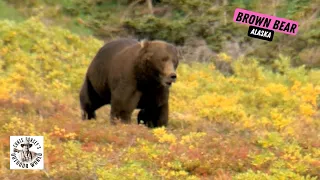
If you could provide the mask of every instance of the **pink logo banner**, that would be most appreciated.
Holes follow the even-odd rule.
[[[286,19],[268,15],[251,11],[239,8],[235,9],[234,14],[233,21],[237,23],[243,24],[247,24],[251,26],[254,26],[286,34],[292,35],[296,35],[298,31],[298,22]]]

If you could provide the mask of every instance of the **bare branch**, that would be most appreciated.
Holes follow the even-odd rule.
[[[153,15],[153,8],[152,1],[150,0],[146,0],[147,2],[150,13],[151,14]]]

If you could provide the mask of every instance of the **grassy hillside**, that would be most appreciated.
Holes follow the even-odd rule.
[[[0,0],[0,20],[9,19],[9,20],[20,21],[24,20],[24,18],[18,11],[18,10],[12,7],[5,2],[6,1]]]
[[[253,57],[257,59],[259,63],[270,66],[280,53],[290,57],[292,65],[298,66],[304,64],[309,68],[320,68],[320,21],[319,0],[280,0],[274,1],[256,0],[252,1],[244,0],[226,0],[222,1],[202,0],[169,0],[153,1],[153,5],[154,15],[150,14],[146,1],[118,0],[28,0],[21,1],[11,0],[2,0],[15,7],[24,17],[39,16],[47,24],[60,26],[71,30],[81,35],[85,35],[92,34],[99,38],[106,39],[121,36],[133,36],[141,38],[157,39],[161,39],[181,45],[186,45],[190,38],[194,38],[204,41],[209,49],[215,53],[226,53],[235,58],[242,56]],[[248,26],[240,25],[232,21],[235,8],[242,8],[257,12],[263,13],[293,20],[299,22],[299,31],[297,35],[293,36],[280,33],[276,33],[272,42],[266,42],[247,37]],[[195,50],[198,46],[196,43],[191,45]]]
[[[46,26],[37,18],[31,18],[26,21],[20,22],[5,20],[0,21],[0,175],[0,179],[139,179],[237,179],[241,180],[254,179],[301,179],[316,180],[320,175],[320,145],[319,141],[320,123],[319,101],[320,89],[320,70],[308,70],[303,66],[295,68],[290,66],[290,58],[281,55],[274,59],[273,67],[283,73],[275,73],[259,64],[255,58],[240,58],[233,65],[235,74],[226,78],[211,64],[192,63],[188,65],[183,62],[178,69],[178,82],[173,85],[170,100],[170,120],[168,128],[149,129],[136,125],[135,116],[132,125],[109,126],[109,105],[99,109],[97,121],[81,121],[80,116],[78,94],[86,70],[91,60],[103,42],[90,36],[82,37],[60,27]],[[9,135],[43,135],[45,139],[45,171],[14,171],[9,169]],[[223,61],[229,62],[233,59],[223,52],[217,56]]]

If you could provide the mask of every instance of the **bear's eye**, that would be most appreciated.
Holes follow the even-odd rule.
[[[162,58],[163,63],[164,62],[168,61],[169,58],[167,57],[163,57],[165,58]]]

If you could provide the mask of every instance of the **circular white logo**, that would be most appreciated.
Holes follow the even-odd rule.
[[[11,150],[10,157],[10,169],[43,169],[43,136],[10,136],[10,145],[11,143],[10,152]]]

